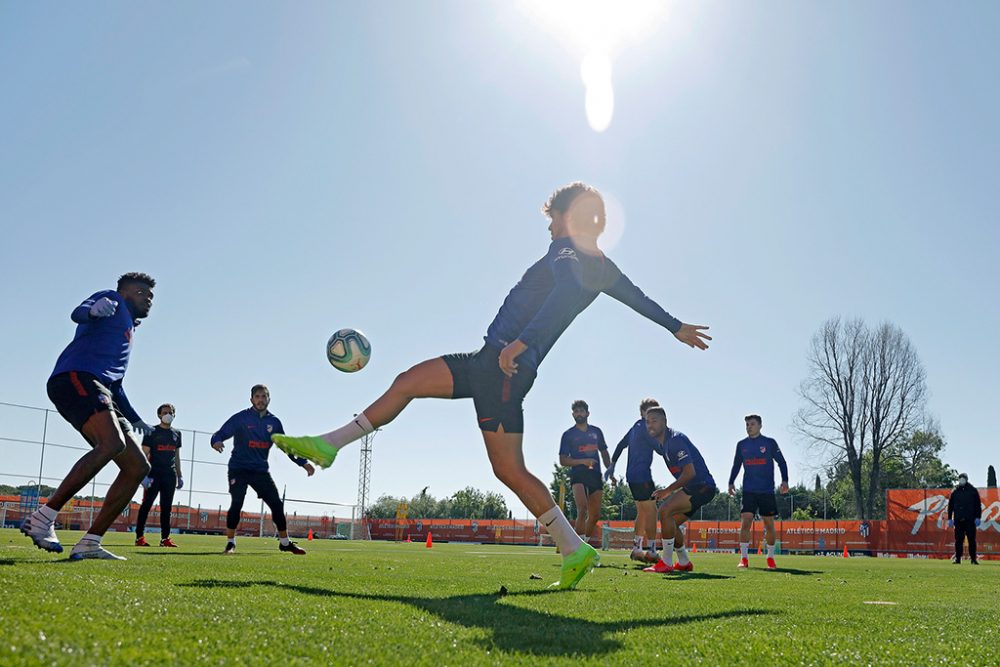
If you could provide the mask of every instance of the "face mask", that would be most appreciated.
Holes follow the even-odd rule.
[[[967,483],[967,479],[963,478],[960,478],[959,481],[959,486],[965,486]]]
[[[161,417],[161,421],[169,426],[172,422],[174,417],[172,413],[166,413]]]

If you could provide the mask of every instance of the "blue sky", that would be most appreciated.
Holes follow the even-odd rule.
[[[587,180],[620,203],[619,241],[607,252],[637,284],[678,318],[712,326],[713,348],[697,354],[611,299],[601,298],[573,324],[547,359],[526,403],[527,465],[548,480],[573,398],[588,399],[594,422],[615,442],[636,417],[638,400],[654,395],[667,407],[671,422],[699,445],[717,479],[724,482],[747,412],[758,412],[791,461],[793,481],[812,480],[811,457],[789,432],[810,337],[831,315],[891,320],[908,333],[927,369],[931,411],[948,437],[946,460],[982,484],[996,450],[992,411],[998,392],[996,285],[1000,284],[996,156],[1000,154],[1000,99],[994,69],[1000,58],[1000,11],[995,4],[863,3],[672,4],[642,39],[619,44],[613,54],[614,116],[606,132],[594,132],[586,121],[579,51],[517,3],[108,3],[74,6],[40,3],[0,4],[0,226],[0,301],[5,311],[0,401],[46,406],[45,379],[74,329],[67,315],[78,302],[128,270],[146,270],[159,280],[153,312],[138,332],[125,388],[148,419],[163,400],[178,405],[177,427],[213,430],[248,403],[248,387],[259,381],[271,386],[273,410],[293,433],[325,431],[364,408],[402,369],[429,356],[475,349],[507,291],[548,245],[540,204],[554,188],[573,179]],[[490,473],[470,402],[416,402],[376,438],[372,493],[449,495],[467,485],[502,491],[516,515],[525,511]],[[333,468],[307,480],[286,461],[272,464],[275,477],[303,498],[355,501],[357,448],[346,450]],[[375,347],[371,365],[347,376],[326,365],[326,336],[345,325],[365,330]],[[0,477],[38,470],[32,448],[5,442]],[[63,476],[72,462],[65,455],[46,464],[45,475]],[[0,412],[0,432],[29,430],[7,412]],[[224,491],[222,468],[205,486]]]

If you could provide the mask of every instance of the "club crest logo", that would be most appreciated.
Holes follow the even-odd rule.
[[[266,427],[266,429],[269,434],[272,433],[273,429],[273,426],[269,424]]]
[[[97,398],[98,402],[105,406],[110,406],[111,401],[106,395],[102,394],[98,394]]]
[[[760,449],[760,453],[764,454],[765,452],[766,454],[766,447],[764,446],[762,446],[758,449]]]

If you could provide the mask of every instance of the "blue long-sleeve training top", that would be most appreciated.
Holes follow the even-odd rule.
[[[640,418],[625,435],[616,447],[612,457],[612,464],[616,463],[623,450],[628,449],[626,472],[626,482],[636,484],[652,481],[652,462],[655,454],[662,455],[663,451],[659,443],[650,436],[644,420]]]
[[[701,487],[710,486],[715,486],[715,482],[707,467],[703,457],[697,448],[684,433],[667,427],[663,455],[668,468],[675,479],[679,478],[685,466],[689,463],[694,465],[695,477],[684,486],[685,492],[696,491]]]
[[[233,438],[233,447],[228,466],[232,470],[245,470],[259,472],[269,471],[268,457],[272,445],[271,434],[284,434],[283,427],[279,419],[270,412],[261,417],[256,409],[248,408],[230,417],[217,432],[211,436],[211,444]],[[288,455],[291,460],[300,466],[306,465],[307,459]]]
[[[141,419],[126,397],[122,384],[128,365],[135,326],[134,314],[122,296],[115,290],[103,290],[90,296],[72,311],[70,319],[78,325],[73,339],[58,358],[51,376],[73,371],[89,373],[98,378],[111,392],[116,406],[131,423]],[[109,317],[91,318],[89,313],[92,305],[104,296],[118,303],[115,313]]]
[[[602,254],[592,255],[577,249],[568,237],[553,240],[545,256],[532,265],[509,293],[487,331],[485,342],[501,349],[516,339],[528,346],[516,361],[536,369],[559,337],[577,315],[589,306],[599,294],[605,293],[674,333],[678,332],[682,323],[668,313],[630,281],[611,260]]]
[[[774,493],[775,488],[774,475],[774,465],[777,461],[783,483],[788,483],[788,471],[787,464],[777,442],[772,438],[762,435],[753,438],[747,437],[737,443],[734,461],[729,480],[729,485],[733,485],[741,467],[744,471],[743,484],[743,491],[754,493]]]

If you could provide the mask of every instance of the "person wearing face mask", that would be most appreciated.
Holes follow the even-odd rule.
[[[177,451],[182,445],[181,432],[171,427],[177,409],[171,404],[167,403],[160,406],[157,411],[160,422],[142,441],[142,449],[150,463],[151,469],[149,475],[143,480],[144,494],[137,518],[135,546],[150,547],[144,536],[145,525],[151,508],[158,495],[160,500],[161,547],[178,547],[170,538],[172,503],[175,489],[181,489],[183,485],[180,456]]]
[[[981,522],[982,504],[978,491],[975,487],[968,483],[968,476],[965,472],[959,476],[958,485],[953,491],[950,497],[948,507],[948,527],[954,527],[955,533],[955,555],[951,561],[957,565],[961,562],[963,551],[963,544],[966,537],[968,541],[971,564],[978,565],[976,546],[976,531]]]

